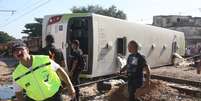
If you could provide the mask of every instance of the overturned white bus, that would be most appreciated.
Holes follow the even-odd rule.
[[[110,17],[95,14],[87,13],[75,13],[71,14],[49,15],[44,17],[43,25],[43,29],[42,40],[43,48],[45,45],[45,36],[49,34],[53,35],[55,39],[55,44],[57,48],[61,49],[64,55],[67,64],[67,57],[69,54],[69,43],[74,39],[78,39],[80,42],[80,48],[82,49],[87,62],[87,65],[83,71],[83,75],[88,78],[98,77],[100,76],[104,76],[116,73],[120,69],[117,63],[117,55],[120,54],[126,57],[128,56],[127,45],[130,40],[134,40],[138,42],[141,48],[139,51],[146,57],[148,64],[152,67],[158,66],[167,65],[171,64],[172,60],[172,54],[177,53],[182,56],[185,51],[185,43],[184,34],[181,32],[166,29],[149,25],[145,25],[134,23],[128,22],[128,21]]]

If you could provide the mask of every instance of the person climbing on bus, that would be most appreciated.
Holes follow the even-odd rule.
[[[71,49],[72,47],[71,53],[69,57],[69,61],[68,65],[70,73],[69,71],[69,73],[71,80],[74,86],[80,84],[80,80],[79,76],[85,65],[85,62],[83,56],[82,50],[79,48],[80,44],[78,40],[73,40],[71,44]],[[72,101],[79,101],[79,87],[75,87],[76,93],[76,99],[72,99]]]

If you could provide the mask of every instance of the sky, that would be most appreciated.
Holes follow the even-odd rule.
[[[0,31],[3,31],[16,38],[20,38],[25,35],[21,33],[24,28],[24,25],[28,23],[33,23],[35,18],[41,17],[42,18],[46,15],[56,14],[71,13],[70,9],[75,6],[77,7],[81,7],[83,6],[87,7],[89,5],[98,5],[104,7],[102,8],[107,8],[113,5],[114,5],[118,8],[117,9],[121,10],[126,13],[128,21],[146,24],[151,24],[152,22],[153,16],[158,15],[184,15],[182,16],[190,15],[194,17],[201,17],[201,0],[0,0]],[[2,10],[12,10],[16,11],[14,13],[10,12],[2,12]]]

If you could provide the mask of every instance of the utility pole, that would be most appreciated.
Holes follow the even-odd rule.
[[[16,11],[17,10],[0,10],[0,12],[11,12],[12,16]]]
[[[198,9],[201,13],[201,8],[199,8]]]

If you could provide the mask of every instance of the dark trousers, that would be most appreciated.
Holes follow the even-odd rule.
[[[71,82],[72,80],[73,85],[79,85],[80,84],[80,80],[79,76],[81,72],[80,70],[76,70],[78,71],[74,70],[77,72],[73,73],[73,77],[71,77]],[[79,94],[80,90],[79,87],[74,87],[76,95],[76,97],[70,100],[73,101],[79,101]]]
[[[63,101],[62,96],[60,95],[62,95],[60,91],[60,89],[56,94],[49,98],[42,101]],[[25,101],[36,101],[32,99],[27,96],[26,95]]]
[[[61,94],[57,92],[55,95],[45,100],[42,101],[63,101]],[[36,101],[32,99],[28,97],[27,96],[25,101]]]
[[[136,79],[132,77],[128,77],[128,88],[129,100],[127,101],[140,101],[135,97],[135,93],[138,87],[139,89],[142,85],[142,82],[140,82],[136,81]]]

